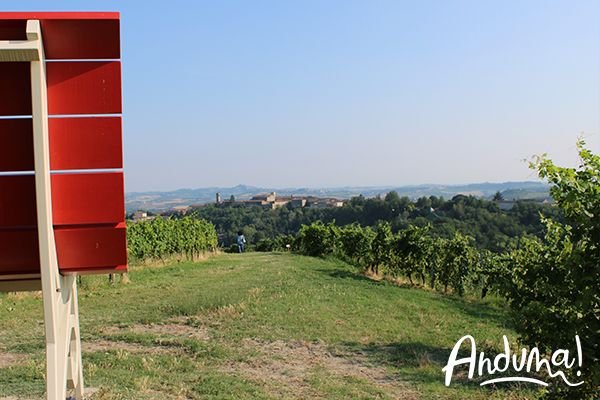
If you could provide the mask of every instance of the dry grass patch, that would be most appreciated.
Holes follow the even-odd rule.
[[[259,355],[249,361],[233,362],[229,363],[224,370],[229,373],[240,374],[248,378],[261,383],[275,396],[286,398],[322,398],[322,394],[317,391],[311,384],[311,378],[315,371],[324,370],[331,376],[344,379],[348,378],[366,382],[373,387],[385,393],[391,399],[417,399],[417,393],[391,375],[383,368],[372,364],[367,358],[366,354],[359,353],[341,352],[335,354],[329,351],[323,343],[318,343],[299,341],[286,342],[281,340],[266,342],[253,339],[245,339],[239,344],[246,350]]]
[[[206,260],[214,256],[221,254],[219,250],[216,251],[199,253],[192,256],[181,254],[174,255],[161,258],[150,258],[142,260],[134,260],[132,264],[130,264],[130,269],[135,270],[142,270],[145,268],[159,268],[172,266],[174,264],[183,263],[198,262]]]
[[[182,337],[202,341],[208,341],[210,337],[206,328],[198,327],[172,323],[168,323],[166,324],[138,325],[134,325],[130,330],[135,333],[159,335],[160,336],[171,336]]]
[[[0,354],[0,368],[5,368],[25,364],[28,359],[27,355],[21,354],[13,353],[2,351]]]
[[[87,353],[102,352],[104,353],[112,351],[136,354],[146,354],[150,355],[163,354],[172,354],[174,353],[173,349],[155,346],[156,347],[150,347],[138,344],[119,341],[103,340],[97,340],[86,342],[82,341],[82,352]]]
[[[185,317],[171,319],[163,324],[137,324],[129,326],[114,326],[103,329],[102,333],[110,335],[115,334],[131,333],[144,334],[150,334],[160,336],[171,336],[192,339],[200,341],[207,341],[211,339],[207,328],[203,326],[197,326],[196,321]]]

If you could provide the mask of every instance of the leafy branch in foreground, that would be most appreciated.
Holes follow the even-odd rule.
[[[513,310],[516,321],[515,325],[524,343],[549,351],[571,345],[571,354],[576,354],[574,336],[579,335],[582,345],[583,362],[581,367],[582,377],[572,376],[571,381],[586,381],[578,387],[553,386],[548,393],[548,398],[574,398],[591,399],[600,396],[600,285],[600,158],[587,149],[583,140],[578,140],[577,145],[581,163],[577,168],[558,167],[544,155],[536,158],[531,164],[541,177],[546,179],[552,184],[551,193],[565,216],[565,224],[545,219],[546,233],[544,239],[530,238],[523,239],[519,248],[510,254],[508,282],[501,287]]]

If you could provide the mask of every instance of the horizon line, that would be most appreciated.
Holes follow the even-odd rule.
[[[464,183],[428,183],[391,185],[375,185],[371,186],[355,185],[333,186],[271,186],[258,186],[250,184],[239,184],[232,186],[209,186],[187,187],[181,187],[174,189],[154,189],[146,190],[126,191],[127,194],[158,192],[173,192],[183,190],[221,189],[231,189],[239,187],[243,187],[269,190],[267,189],[287,190],[298,189],[311,190],[334,189],[346,189],[350,188],[357,189],[394,189],[433,186],[458,187],[462,186],[481,185],[489,184],[493,185],[514,184],[525,184],[529,183],[549,186],[549,184],[541,180],[524,180],[522,181],[500,181],[494,182],[488,181]]]

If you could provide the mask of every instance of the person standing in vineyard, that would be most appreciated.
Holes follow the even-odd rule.
[[[246,240],[244,235],[242,231],[238,231],[237,242],[238,247],[238,251],[239,253],[243,253],[245,248]]]

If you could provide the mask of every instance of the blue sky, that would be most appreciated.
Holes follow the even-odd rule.
[[[241,183],[276,187],[363,186],[522,180],[536,179],[522,159],[545,152],[561,164],[576,165],[575,140],[583,132],[591,149],[600,152],[600,1],[296,1],[53,1],[4,1],[1,8],[7,11],[88,10],[121,11],[122,25],[125,166],[127,191],[166,190],[187,187],[226,186]]]

